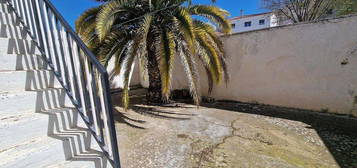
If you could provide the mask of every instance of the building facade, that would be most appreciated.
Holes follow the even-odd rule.
[[[232,33],[237,33],[249,31],[262,29],[272,27],[278,26],[278,19],[276,15],[274,13],[270,12],[268,13],[263,13],[251,15],[245,15],[237,17],[231,19],[232,31]]]

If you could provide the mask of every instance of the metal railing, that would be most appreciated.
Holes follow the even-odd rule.
[[[105,68],[99,63],[94,54],[90,51],[49,0],[6,0],[9,4],[21,21],[24,26],[27,27],[29,34],[38,46],[43,57],[65,90],[68,96],[89,129],[94,138],[98,143],[103,152],[114,168],[119,168],[120,164],[118,148],[114,122],[112,113],[113,113],[109,88],[108,74]]]

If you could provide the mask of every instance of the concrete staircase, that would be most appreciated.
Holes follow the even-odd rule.
[[[98,149],[97,145],[84,125],[76,110],[72,106],[66,97],[65,91],[57,81],[53,73],[46,65],[42,59],[35,43],[27,33],[27,28],[23,26],[7,4],[2,0],[0,0],[0,168],[13,168],[66,167],[70,168],[83,167],[89,168],[96,167],[110,167],[109,163]]]

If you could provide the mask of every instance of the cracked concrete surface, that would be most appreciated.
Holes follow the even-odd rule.
[[[116,127],[118,135],[120,154],[123,167],[130,168],[237,168],[253,167],[257,168],[261,167],[282,168],[309,167],[348,167],[339,164],[321,139],[318,133],[307,124],[302,122],[253,114],[236,112],[215,108],[202,107],[198,108],[192,105],[179,103],[163,107],[149,106],[135,102],[131,110],[124,112],[120,107],[116,107]],[[120,99],[113,97],[114,102],[120,102]],[[349,163],[350,166],[357,165],[357,163]]]

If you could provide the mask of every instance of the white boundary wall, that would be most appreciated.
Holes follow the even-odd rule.
[[[270,28],[262,30],[242,33],[229,36],[223,38],[225,43],[227,56],[229,57],[228,64],[231,76],[231,80],[227,87],[225,84],[215,87],[211,97],[218,99],[233,100],[247,102],[254,102],[296,108],[328,111],[333,113],[348,114],[357,116],[357,16],[350,16],[342,18],[326,20],[317,22]],[[184,71],[180,64],[180,60],[176,60],[177,65],[174,71],[173,89],[187,88]],[[207,80],[204,72],[201,67],[200,73],[201,79],[202,94],[207,96]],[[147,86],[147,81],[140,81],[145,86]],[[341,65],[343,61],[347,65]]]

